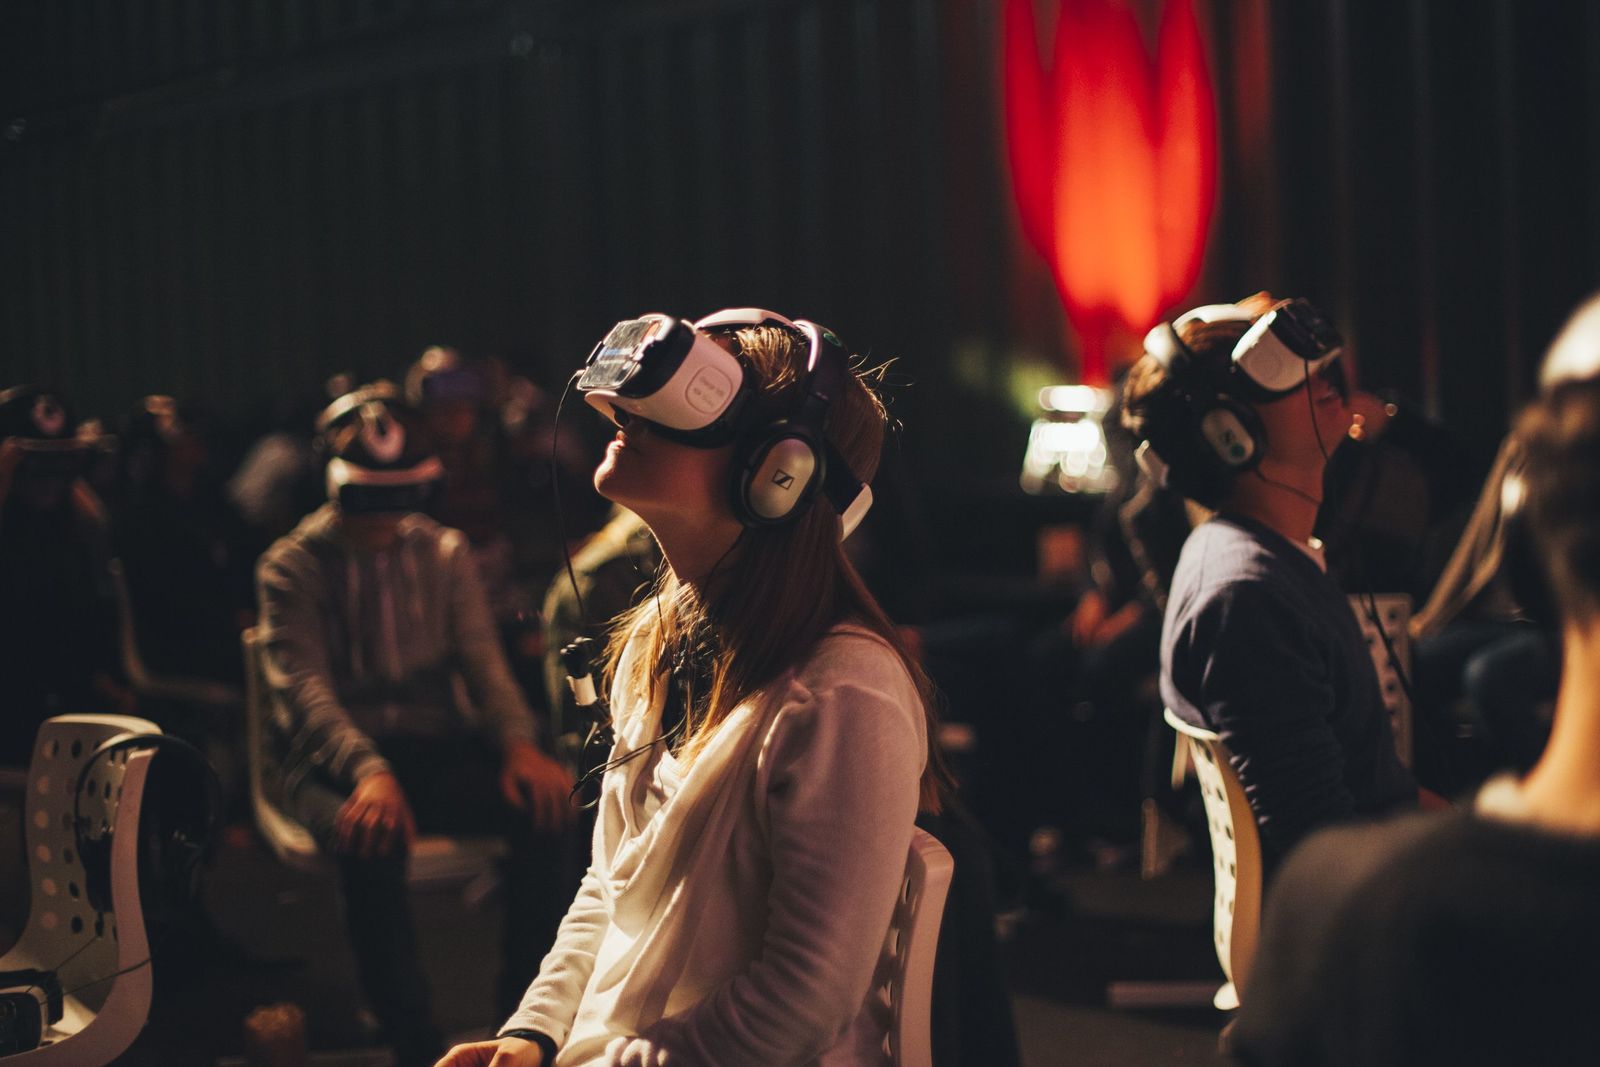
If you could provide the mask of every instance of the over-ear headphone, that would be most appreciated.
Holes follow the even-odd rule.
[[[1167,370],[1168,383],[1151,396],[1146,435],[1153,450],[1167,466],[1174,488],[1197,499],[1214,498],[1224,492],[1233,477],[1258,465],[1267,447],[1266,431],[1254,408],[1231,395],[1230,382],[1221,375],[1209,373],[1179,334],[1179,326],[1191,321],[1251,323],[1255,316],[1234,305],[1207,305],[1188,312],[1177,321],[1158,324],[1145,337],[1145,351]]]
[[[810,350],[800,398],[791,413],[748,431],[738,440],[730,467],[733,509],[744,525],[755,527],[777,524],[796,516],[821,486],[829,471],[829,448],[825,436],[831,405],[842,386],[848,360],[839,341],[830,333],[803,319],[794,324],[809,342]]]
[[[826,436],[833,403],[849,382],[849,355],[842,342],[831,331],[807,320],[792,320],[756,309],[730,309],[699,320],[694,326],[701,330],[724,329],[765,324],[785,327],[807,341],[807,365],[799,386],[799,397],[789,414],[743,430],[737,438],[730,468],[730,499],[735,516],[748,528],[777,525],[798,517],[819,490],[825,493],[840,513],[845,535],[852,531],[871,504],[872,494]]]
[[[124,733],[111,737],[97,747],[82,764],[74,792],[73,824],[76,848],[85,872],[85,896],[91,907],[100,912],[113,911],[111,884],[111,829],[103,819],[97,828],[82,811],[82,798],[93,785],[91,773],[96,763],[132,749],[155,749],[160,753],[174,753],[193,772],[187,785],[166,776],[148,779],[147,796],[137,831],[141,837],[141,870],[155,875],[163,887],[176,887],[185,902],[197,896],[200,865],[221,819],[223,803],[220,783],[208,760],[193,745],[171,734]],[[195,778],[204,796],[169,799],[168,791],[175,783],[177,792],[193,792]]]

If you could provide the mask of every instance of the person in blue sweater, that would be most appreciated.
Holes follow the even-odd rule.
[[[1562,637],[1562,668],[1550,740],[1529,774],[1493,777],[1461,811],[1403,817],[1375,827],[1340,828],[1316,835],[1285,865],[1267,902],[1257,958],[1233,1037],[1233,1054],[1251,1067],[1394,1067],[1421,1063],[1469,1066],[1591,1063],[1600,1044],[1600,1018],[1592,1008],[1599,990],[1600,920],[1593,903],[1600,894],[1600,301],[1597,295],[1580,308],[1553,346],[1540,377],[1541,393],[1517,419],[1513,431],[1525,460],[1505,495],[1533,565],[1519,596],[1533,591],[1554,600]]]
[[[1415,806],[1417,785],[1398,758],[1371,658],[1344,593],[1327,574],[1321,545],[1314,535],[1326,463],[1350,427],[1337,333],[1306,300],[1275,301],[1263,293],[1236,304],[1206,305],[1158,326],[1146,337],[1146,353],[1129,374],[1123,402],[1123,422],[1140,440],[1141,468],[1215,515],[1195,528],[1185,544],[1170,588],[1161,641],[1161,693],[1178,717],[1220,733],[1257,818],[1269,872],[1296,843],[1318,826]]]

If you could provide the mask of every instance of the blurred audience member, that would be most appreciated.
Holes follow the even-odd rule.
[[[0,731],[0,765],[27,766],[39,723],[51,716],[65,713],[134,711],[135,700],[122,671],[108,520],[99,498],[81,477],[101,441],[92,432],[82,433],[62,395],[44,386],[22,385],[0,392],[0,678],[5,678],[7,723]]]
[[[272,428],[250,446],[226,485],[227,497],[261,543],[267,544],[290,531],[305,516],[324,500],[313,444],[312,425],[318,412],[329,402],[350,392],[356,386],[352,375],[343,371],[328,378],[318,395],[280,399],[271,420]]]
[[[1357,816],[1378,814],[1416,804],[1417,785],[1397,758],[1387,713],[1365,641],[1344,593],[1326,573],[1321,544],[1313,536],[1328,458],[1349,430],[1336,333],[1305,301],[1276,302],[1261,293],[1239,304],[1203,306],[1153,330],[1125,388],[1124,417],[1130,429],[1148,444],[1144,464],[1184,495],[1218,514],[1190,533],[1174,574],[1162,634],[1161,696],[1176,715],[1220,734],[1257,817],[1269,869],[1313,828]]]
[[[554,573],[548,545],[534,545],[537,514],[548,508],[548,502],[536,498],[525,472],[513,462],[505,438],[490,413],[489,383],[484,365],[464,359],[456,349],[438,346],[427,349],[405,374],[406,400],[420,413],[446,472],[427,511],[434,519],[466,534],[516,675],[542,706],[544,694],[538,684],[543,646],[536,598]]]
[[[1527,573],[1534,569],[1520,520],[1520,493],[1527,461],[1524,443],[1513,433],[1506,437],[1466,528],[1431,597],[1411,622],[1420,726],[1432,724],[1434,733],[1448,738],[1464,733],[1485,738],[1488,767],[1476,771],[1479,778],[1490,769],[1528,770],[1538,758],[1548,734],[1560,669],[1560,655],[1554,608],[1544,587]]]
[[[1315,530],[1325,546],[1329,573],[1349,593],[1406,593],[1419,605],[1431,592],[1458,537],[1485,470],[1461,441],[1394,397],[1351,390],[1348,399],[1352,423],[1347,439],[1331,456],[1325,478],[1324,504]]]
[[[389,389],[373,386],[337,400],[320,418],[329,501],[263,555],[258,571],[266,680],[275,693],[286,805],[339,862],[347,922],[364,991],[402,1064],[431,1063],[441,1049],[417,952],[405,883],[406,855],[417,831],[501,834],[508,842],[505,965],[500,984],[501,1009],[510,1010],[550,943],[573,887],[562,863],[562,830],[569,821],[571,777],[536,745],[537,723],[508,670],[465,536],[419,513],[443,471],[418,417]],[[473,707],[457,706],[458,679]]]
[[[126,576],[139,652],[148,670],[160,674],[201,677],[239,684],[243,681],[237,633],[253,622],[252,570],[255,554],[245,525],[226,498],[211,467],[205,430],[192,408],[166,396],[148,396],[134,408],[120,436],[120,475],[112,506],[115,542]]]
[[[1035,689],[1029,702],[1051,720],[1040,725],[1040,736],[1056,738],[1054,743],[1039,745],[1037,736],[1030,742],[1035,773],[1044,789],[1044,813],[1080,843],[1090,838],[1125,845],[1137,838],[1142,797],[1150,795],[1143,770],[1151,737],[1161,739],[1170,758],[1170,745],[1155,690],[1162,616],[1167,588],[1189,529],[1181,498],[1141,477],[1134,456],[1136,441],[1114,418],[1105,422],[1109,461],[1117,472],[1117,485],[1098,505],[1089,525],[1078,599],[1070,615],[1028,641],[1024,658]]]
[[[542,613],[545,629],[544,679],[552,713],[552,732],[567,750],[580,741],[587,724],[578,713],[560,654],[565,646],[580,636],[602,642],[612,623],[652,588],[661,559],[659,548],[641,518],[617,504],[610,520],[572,557],[572,577],[564,569],[557,574],[545,596]]]
[[[1555,379],[1518,422],[1515,434],[1527,459],[1521,475],[1529,533],[1559,610],[1565,660],[1550,743],[1527,778],[1501,777],[1482,789],[1471,812],[1413,817],[1379,828],[1330,831],[1311,840],[1285,866],[1267,905],[1259,952],[1233,1040],[1242,1061],[1267,1067],[1542,1064],[1589,1063],[1600,1040],[1593,961],[1600,956],[1600,923],[1593,903],[1600,895],[1600,378]],[[1590,349],[1590,375],[1600,354],[1600,302],[1592,301],[1562,337],[1566,346],[1581,341]]]

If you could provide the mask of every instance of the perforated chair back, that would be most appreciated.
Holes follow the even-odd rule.
[[[1413,604],[1408,593],[1375,594],[1370,600],[1377,613],[1377,623],[1373,620],[1367,596],[1350,596],[1350,603],[1359,623],[1376,671],[1384,703],[1389,715],[1397,755],[1404,766],[1412,767],[1414,750],[1412,706],[1394,661],[1398,660],[1400,669],[1409,676],[1411,672],[1411,652],[1409,624]],[[1391,659],[1389,648],[1395,653]]]
[[[1213,936],[1219,962],[1227,981],[1212,1000],[1221,1011],[1238,1007],[1238,990],[1245,983],[1254,957],[1260,922],[1262,887],[1262,857],[1256,819],[1233,768],[1230,754],[1216,733],[1189,724],[1167,709],[1163,717],[1181,735],[1180,744],[1186,741],[1204,802],[1213,856],[1214,880]]]
[[[269,765],[267,719],[272,714],[274,698],[267,683],[264,668],[264,642],[254,627],[240,634],[246,681],[246,742],[251,805],[257,828],[275,855],[288,866],[310,873],[320,871],[323,865],[315,839],[310,831],[283,811],[274,797],[276,767]],[[407,869],[408,883],[417,888],[464,885],[469,901],[474,902],[489,893],[497,879],[496,863],[506,852],[505,842],[493,837],[455,837],[440,835],[418,835],[413,842]]]
[[[61,1019],[45,1028],[39,1048],[5,1057],[6,1065],[95,1067],[113,1062],[128,1048],[145,1025],[151,1001],[152,976],[138,883],[139,820],[151,752],[120,750],[97,759],[89,772],[78,809],[92,838],[110,832],[109,867],[110,911],[100,913],[90,901],[89,878],[74,829],[74,792],[87,759],[102,742],[127,733],[160,734],[156,724],[129,716],[67,715],[48,719],[38,731],[28,776],[25,812],[31,904],[28,923],[16,945],[0,961],[0,970],[54,970],[63,994]]]
[[[884,943],[874,983],[877,1007],[883,1012],[886,1029],[885,1056],[894,1067],[932,1067],[932,984],[939,932],[954,866],[953,857],[935,837],[919,828],[914,830],[901,889]]]
[[[264,678],[261,643],[255,627],[241,633],[246,689],[246,738],[248,777],[252,811],[258,829],[270,849],[286,865],[310,873],[321,866],[316,842],[308,830],[283,812],[268,791],[266,718],[270,713],[272,699]]]

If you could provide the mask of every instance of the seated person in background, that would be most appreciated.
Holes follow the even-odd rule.
[[[1420,711],[1428,713],[1418,725],[1433,724],[1435,737],[1454,740],[1466,735],[1482,739],[1483,755],[1466,769],[1474,787],[1492,770],[1528,771],[1536,762],[1547,739],[1560,670],[1556,612],[1548,594],[1531,559],[1517,497],[1506,488],[1521,486],[1527,460],[1524,446],[1514,432],[1506,436],[1467,525],[1431,596],[1410,622],[1415,654],[1413,680]]]
[[[1369,653],[1344,592],[1326,574],[1320,544],[1313,536],[1327,460],[1350,427],[1339,374],[1337,333],[1304,301],[1275,302],[1261,293],[1237,305],[1207,305],[1153,329],[1124,389],[1124,422],[1143,442],[1143,464],[1156,477],[1217,514],[1190,533],[1172,580],[1161,640],[1161,696],[1175,714],[1221,735],[1259,824],[1268,870],[1313,828],[1341,820],[1415,805],[1417,785],[1396,756],[1390,725]]]
[[[205,678],[243,686],[237,633],[254,622],[253,561],[260,550],[214,476],[204,421],[191,406],[157,394],[140,399],[121,429],[117,489],[110,499],[118,555],[124,566],[140,654],[151,673]]]
[[[580,636],[601,642],[615,620],[651,592],[660,562],[660,553],[642,518],[616,505],[609,521],[572,555],[570,576],[565,567],[558,573],[545,595],[541,612],[544,628],[544,677],[558,753],[575,755],[589,721],[579,711],[568,681],[561,650]]]
[[[44,386],[22,385],[0,392],[0,676],[5,687],[4,725],[0,729],[0,765],[27,767],[38,726],[53,715],[90,712],[134,713],[137,705],[122,668],[108,521],[104,507],[83,477],[100,436],[78,425],[60,394]]]
[[[266,679],[275,696],[274,725],[283,751],[285,807],[338,859],[347,922],[365,995],[402,1064],[431,1063],[441,1049],[417,952],[404,877],[407,851],[417,831],[503,835],[508,841],[506,967],[500,981],[501,1008],[508,1011],[551,942],[572,885],[563,876],[560,830],[569,820],[570,776],[536,746],[536,722],[505,663],[466,538],[417,512],[441,469],[413,414],[390,392],[371,387],[340,398],[318,420],[328,458],[328,502],[267,551],[257,567]],[[472,699],[473,709],[458,707],[455,682],[458,675]]]
[[[615,629],[609,670],[615,742],[600,788],[592,865],[535,982],[496,1040],[458,1046],[444,1062],[452,1067],[612,1064],[881,1064],[885,1031],[872,986],[920,809],[937,810],[943,783],[926,680],[844,554],[842,538],[872,497],[864,482],[878,466],[886,412],[831,332],[754,309],[734,309],[690,325],[675,322],[665,337],[689,350],[657,378],[651,357],[664,350],[662,319],[629,320],[614,327],[578,388],[622,428],[593,476],[599,492],[645,519],[668,561],[654,592]],[[671,366],[694,368],[702,381],[737,383],[704,409],[673,402],[684,391]],[[625,396],[612,369],[650,362]]]
[[[1523,480],[1528,527],[1560,612],[1565,659],[1550,745],[1526,779],[1494,778],[1479,794],[1473,811],[1443,816],[1415,816],[1380,827],[1332,831],[1315,837],[1285,865],[1268,900],[1256,964],[1234,1035],[1235,1050],[1246,1063],[1290,1067],[1345,1064],[1373,1067],[1430,1063],[1463,1065],[1591,1063],[1600,1044],[1596,961],[1600,954],[1600,682],[1600,376],[1600,300],[1590,300],[1590,321],[1575,320],[1563,337],[1590,348],[1589,377],[1550,383],[1516,425],[1528,457]]]

